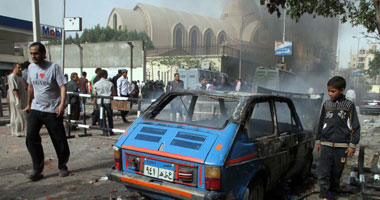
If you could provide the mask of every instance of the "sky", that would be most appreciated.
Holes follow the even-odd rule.
[[[82,17],[83,28],[90,28],[100,24],[101,26],[105,26],[112,9],[117,7],[120,8],[133,9],[137,3],[144,3],[168,8],[180,10],[213,17],[219,18],[227,0],[66,0],[66,17]],[[350,24],[346,24],[340,25],[337,54],[340,60],[340,67],[344,67],[347,66],[351,48],[354,55],[357,51],[358,47],[358,39],[353,38],[353,36],[362,37],[361,32],[365,32],[365,29],[361,27],[352,28]],[[64,0],[39,0],[40,12],[40,23],[53,26],[62,27],[63,7]],[[32,21],[32,0],[0,0],[0,15]],[[363,38],[360,41],[360,48],[368,48],[370,42]]]

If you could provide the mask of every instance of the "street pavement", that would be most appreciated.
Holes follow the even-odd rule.
[[[71,133],[77,137],[68,140],[71,153],[68,165],[70,172],[70,176],[62,178],[58,176],[57,159],[52,143],[46,129],[41,130],[42,143],[44,148],[45,158],[44,178],[36,182],[31,182],[27,177],[32,168],[30,156],[25,145],[25,137],[11,137],[9,126],[3,125],[0,128],[0,199],[115,199],[143,199],[138,193],[130,191],[122,185],[106,180],[105,173],[106,169],[114,165],[112,146],[121,134],[117,134],[109,137],[101,136],[101,131],[97,130],[90,130],[87,132],[94,135],[87,137],[80,137],[76,136],[83,133],[82,129]],[[367,145],[365,162],[368,167],[374,153],[380,151],[380,117],[372,115],[359,116],[362,128],[362,136],[360,145]],[[282,199],[297,199],[302,196],[309,200],[319,199],[318,194],[319,188],[316,182],[315,168],[314,175],[303,184],[294,188],[289,189],[287,184],[281,184],[274,192],[281,195],[271,196],[271,199],[277,199],[281,196]],[[357,151],[354,157],[348,160],[342,180],[343,186],[354,192],[351,193],[341,194],[339,199],[362,199],[357,188],[348,186],[349,180],[349,169],[353,166],[357,166]],[[115,128],[120,129],[127,129],[130,124],[123,123],[120,117],[116,115],[114,117]],[[9,120],[7,110],[4,110],[5,117],[0,118],[0,124],[6,124]],[[133,122],[136,118],[136,112],[132,111],[128,116],[128,121]],[[87,120],[87,124],[90,124],[90,120]]]

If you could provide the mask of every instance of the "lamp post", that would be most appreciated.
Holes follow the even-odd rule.
[[[240,35],[240,44],[239,59],[239,79],[241,79],[242,69],[241,71],[242,65],[242,41],[243,43],[242,39],[242,35],[244,22],[244,18],[251,15],[255,13],[255,11],[249,13],[245,15],[243,15],[241,16],[241,20]]]
[[[62,43],[61,41],[62,47],[62,56],[61,54],[62,60],[62,67],[61,65],[62,69],[62,70],[64,74],[65,56],[65,31],[64,22],[65,16],[66,4],[66,0],[63,0],[63,17],[62,22],[63,26],[62,31]]]
[[[40,41],[40,31],[41,29],[40,24],[39,7],[39,0],[32,0],[32,4],[33,22],[33,41],[36,42]]]
[[[134,44],[133,46],[132,42],[127,42],[128,46],[129,44],[130,50],[130,81],[133,81],[132,68],[133,70],[133,50]]]
[[[358,40],[357,52],[356,61],[356,68],[360,68],[358,67],[359,61],[358,60],[359,56],[360,46],[360,39],[364,37],[360,37],[354,36],[351,38],[357,38]]]

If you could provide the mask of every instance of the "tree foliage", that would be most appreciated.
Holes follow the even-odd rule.
[[[380,75],[380,53],[379,51],[375,51],[374,53],[373,51],[374,55],[375,55],[373,60],[371,61],[370,61],[369,65],[369,69],[364,72],[372,78],[377,77],[375,76]]]
[[[98,25],[90,29],[84,29],[84,30],[80,37],[78,33],[75,34],[75,37],[70,36],[66,38],[65,43],[70,44],[96,43],[103,42],[126,41],[140,40],[144,40],[146,42],[146,46],[149,50],[153,48],[153,44],[151,40],[148,35],[144,32],[131,31],[125,30],[116,30],[109,27],[100,27],[100,25]],[[49,44],[61,44],[61,40],[57,40],[55,41],[50,41]]]
[[[372,33],[376,31],[378,36],[380,32],[380,1],[376,0],[260,0],[260,2],[263,6],[265,4],[268,9],[269,13],[276,13],[279,18],[281,14],[280,8],[286,8],[286,14],[297,21],[305,14],[310,14],[314,16],[333,17],[340,17],[341,23],[350,22],[354,26],[362,25],[366,28],[368,33]]]

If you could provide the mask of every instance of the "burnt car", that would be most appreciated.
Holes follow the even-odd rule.
[[[126,133],[122,135],[114,145],[115,166],[106,170],[109,180],[118,182],[147,196],[158,199],[264,199],[264,194],[282,180],[292,179],[296,180],[302,178],[310,172],[313,159],[312,153],[315,142],[313,132],[304,130],[298,115],[291,99],[285,97],[263,94],[214,91],[182,91],[164,94],[145,111],[128,129]]]
[[[380,93],[367,93],[360,101],[359,106],[359,110],[360,114],[380,114]]]

